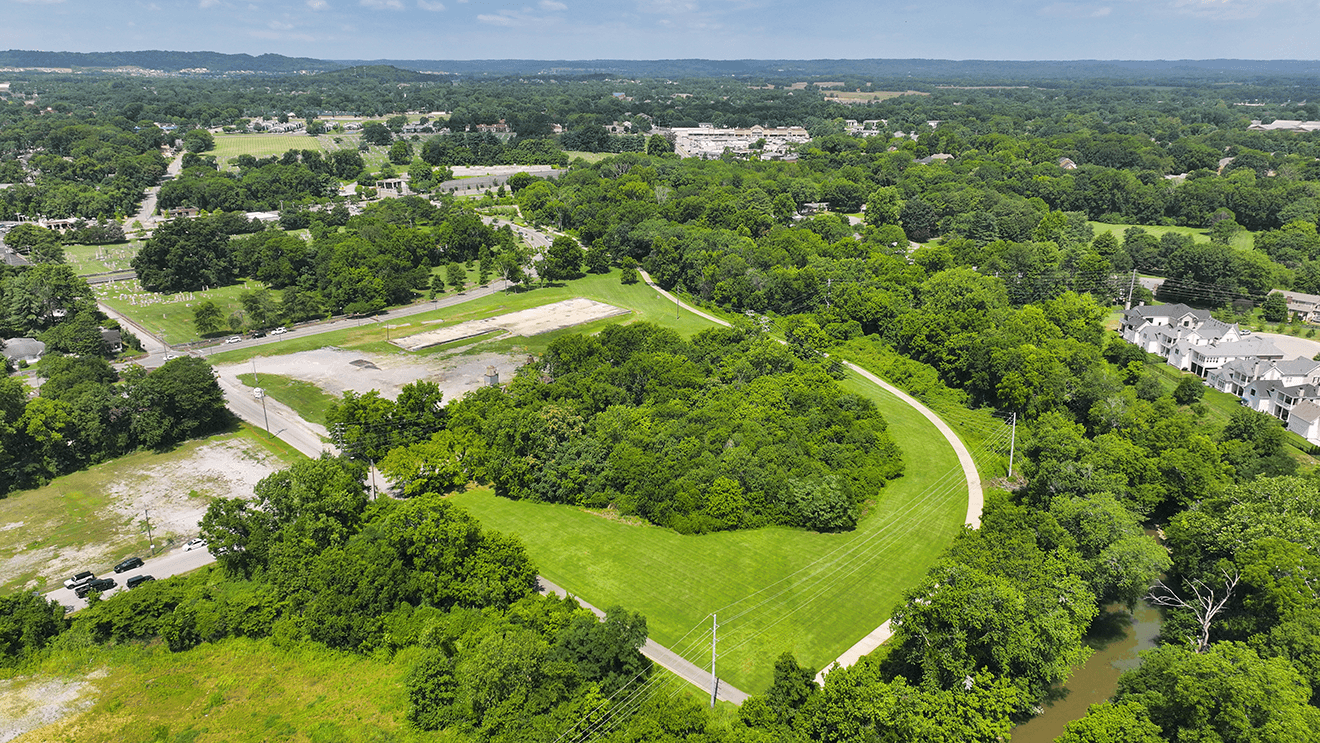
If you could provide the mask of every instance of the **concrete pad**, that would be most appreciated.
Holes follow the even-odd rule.
[[[498,331],[520,336],[531,336],[566,328],[601,319],[628,314],[630,310],[582,298],[575,298],[543,306],[483,319],[465,322],[432,331],[428,331],[394,340],[390,343],[409,352],[434,346],[475,337]]]

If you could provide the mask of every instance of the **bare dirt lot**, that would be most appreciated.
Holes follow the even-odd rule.
[[[469,356],[437,357],[377,354],[328,347],[315,350],[262,358],[257,361],[257,372],[282,375],[314,384],[336,397],[349,390],[359,394],[378,389],[383,397],[395,399],[404,385],[420,379],[436,382],[444,393],[445,400],[454,400],[481,386],[488,366],[494,366],[502,379],[507,381],[526,359],[523,355],[486,353]],[[222,375],[252,372],[250,362],[217,367]]]
[[[73,680],[59,679],[37,680],[18,678],[0,681],[0,743],[12,740],[25,733],[55,722],[89,707],[94,701],[84,693],[91,692],[86,679]],[[105,677],[104,671],[95,671],[87,679]]]
[[[82,570],[104,571],[121,559],[148,546],[143,527],[144,510],[149,509],[153,536],[159,551],[196,535],[199,521],[213,497],[251,497],[256,482],[285,465],[266,450],[244,438],[230,437],[199,442],[164,455],[138,453],[58,479],[44,488],[14,494],[0,502],[0,586],[27,589],[58,586],[63,578]]]
[[[434,346],[473,337],[499,330],[518,336],[531,336],[620,315],[628,314],[630,310],[583,298],[575,298],[551,304],[478,320],[470,321],[397,339],[391,343],[410,352]]]

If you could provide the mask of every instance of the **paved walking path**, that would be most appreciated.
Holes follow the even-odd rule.
[[[648,638],[640,650],[644,656],[683,679],[709,692],[711,685],[711,676],[708,670],[699,667]],[[718,699],[740,705],[748,698],[748,694],[719,680],[716,695]],[[562,597],[571,596],[566,590],[543,577],[538,576],[538,591],[545,595],[553,594]],[[605,619],[605,612],[590,604],[579,597],[572,596],[580,605],[588,609],[601,619]]]
[[[984,499],[979,474],[970,453],[957,434],[933,412],[914,398],[870,372],[848,361],[843,361],[844,365],[864,378],[879,386],[919,412],[935,426],[954,450],[964,473],[968,494],[968,503],[965,524],[972,528],[979,528]],[[826,668],[817,673],[816,681],[822,685],[826,674],[835,666],[848,667],[854,664],[862,657],[875,650],[892,636],[891,623],[887,620],[882,624],[862,638]],[[645,271],[638,270],[642,278],[661,295],[692,313],[726,327],[731,327],[730,323],[681,302],[675,296],[656,285]]]

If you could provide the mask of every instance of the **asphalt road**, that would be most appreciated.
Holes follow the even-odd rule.
[[[144,561],[144,566],[117,574],[113,572],[113,564],[98,569],[92,568],[98,577],[115,579],[117,586],[103,593],[102,597],[107,598],[127,589],[125,581],[136,575],[150,575],[158,579],[189,572],[215,561],[214,556],[205,548],[186,552],[179,546],[157,556],[139,555]],[[46,598],[55,600],[74,611],[87,607],[86,601],[76,596],[73,590],[64,588],[61,581],[61,587],[45,594]]]

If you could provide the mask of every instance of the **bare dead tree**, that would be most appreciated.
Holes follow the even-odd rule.
[[[1185,609],[1192,612],[1200,626],[1200,638],[1189,638],[1196,646],[1197,654],[1203,653],[1208,649],[1210,632],[1214,618],[1226,606],[1240,578],[1236,570],[1231,571],[1221,568],[1221,572],[1224,578],[1224,587],[1219,590],[1198,579],[1183,584],[1191,591],[1193,598],[1182,599],[1175,591],[1162,581],[1157,581],[1145,599],[1152,604],[1158,606]]]

